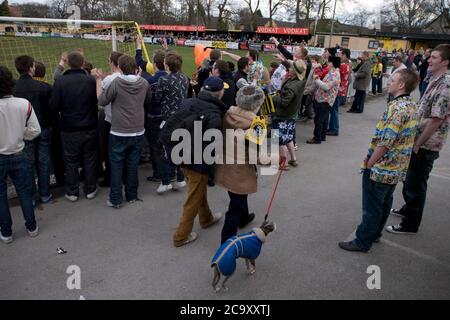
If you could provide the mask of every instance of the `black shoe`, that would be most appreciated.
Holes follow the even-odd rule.
[[[327,131],[326,134],[328,136],[339,136],[339,133],[330,131]]]
[[[378,239],[377,237],[373,242],[375,243],[379,243],[381,239],[381,235]]]
[[[321,141],[318,141],[313,138],[305,142],[308,144],[321,144]]]
[[[241,229],[243,229],[245,227],[254,220],[255,216],[255,213],[251,213],[248,215],[248,219],[246,223],[245,224],[241,224],[241,223],[237,226]]]
[[[110,187],[110,181],[106,180],[103,180],[101,181],[97,184],[101,187],[105,188]]]
[[[344,250],[348,251],[357,252],[362,252],[367,253],[368,251],[368,250],[363,249],[357,246],[353,241],[348,241],[350,242],[339,242],[339,247]]]
[[[399,224],[398,225],[394,225],[386,227],[386,231],[387,231],[394,234],[416,234],[417,232],[418,231],[409,230],[405,228]]]
[[[346,112],[348,113],[356,113],[356,111],[355,110],[351,110],[351,109]]]
[[[147,181],[152,182],[161,182],[161,179],[158,177],[153,176],[149,176],[145,179],[147,179]]]
[[[405,215],[401,212],[403,212],[402,209],[391,209],[390,214],[394,216],[400,217],[401,218],[405,218]]]

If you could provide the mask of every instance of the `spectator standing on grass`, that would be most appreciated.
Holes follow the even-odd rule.
[[[148,82],[143,78],[137,75],[138,69],[135,59],[128,55],[122,55],[118,60],[118,69],[120,73],[104,90],[100,71],[95,70],[95,76],[97,80],[97,95],[101,106],[111,105],[111,129],[109,137],[110,141],[111,183],[111,187],[107,205],[111,207],[118,208],[122,207],[123,199],[122,191],[123,185],[123,172],[126,171],[125,194],[127,202],[132,203],[138,200],[138,166],[144,138],[145,129],[144,125],[145,113],[145,105],[150,103],[151,94]]]
[[[24,140],[32,140],[40,134],[41,129],[35,111],[28,100],[21,98],[17,98],[12,96],[15,83],[12,74],[6,67],[0,66],[0,240],[6,244],[13,242],[12,229],[12,221],[8,203],[7,190],[7,177],[10,177],[15,187],[20,203],[25,221],[25,226],[30,236],[34,237],[38,235],[38,226],[36,222],[33,205],[33,200],[34,190],[30,182],[29,171],[29,166],[23,152],[24,146]]]
[[[50,105],[52,110],[60,112],[65,170],[65,184],[66,198],[73,202],[78,200],[80,179],[78,170],[82,161],[84,172],[84,191],[87,198],[91,199],[95,198],[97,191],[97,173],[98,139],[97,124],[98,126],[98,112],[96,90],[96,82],[94,78],[86,73],[82,68],[84,61],[83,55],[78,52],[73,52],[68,55],[68,62],[70,69],[66,71],[55,81]]]
[[[388,90],[394,96],[394,100],[388,103],[387,109],[377,123],[375,132],[372,138],[367,155],[362,166],[363,180],[362,184],[363,194],[363,212],[362,221],[356,231],[356,237],[351,241],[339,242],[339,247],[348,251],[367,252],[371,249],[373,242],[377,243],[382,236],[382,232],[388,218],[393,199],[393,193],[398,182],[404,181],[417,129],[417,103],[411,98],[410,93],[417,87],[419,80],[417,73],[411,70],[401,70],[394,75]]]
[[[425,205],[427,190],[427,184],[429,176],[433,168],[434,161],[438,159],[441,150],[446,142],[450,126],[450,44],[444,44],[436,47],[432,52],[428,62],[429,66],[428,69],[432,75],[427,88],[419,103],[419,130],[412,151],[413,151],[403,187],[403,196],[405,203],[403,207],[399,210],[393,210],[393,213],[402,216],[402,221],[400,224],[387,227],[387,231],[396,234],[414,234],[418,232],[421,223]]]
[[[51,200],[52,196],[50,192],[51,152],[50,144],[51,142],[51,128],[53,112],[50,110],[49,106],[52,90],[50,85],[37,80],[33,79],[35,72],[35,60],[28,55],[18,56],[15,60],[15,65],[20,77],[16,83],[14,95],[16,97],[27,99],[33,107],[41,127],[41,134],[31,141],[25,141],[24,153],[28,161],[28,177],[35,194],[35,171],[37,172],[39,191],[39,200],[43,203],[47,203]]]

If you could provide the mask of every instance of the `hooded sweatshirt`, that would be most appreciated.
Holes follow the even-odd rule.
[[[144,134],[145,106],[150,105],[151,95],[148,82],[141,77],[133,75],[120,75],[111,83],[107,89],[103,91],[99,99],[99,105],[104,106],[111,103],[111,134],[122,136],[134,136]]]

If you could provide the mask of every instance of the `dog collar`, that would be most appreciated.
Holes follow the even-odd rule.
[[[264,233],[261,229],[262,228],[253,228],[252,230],[256,235],[262,243],[264,243],[266,239],[266,235]]]

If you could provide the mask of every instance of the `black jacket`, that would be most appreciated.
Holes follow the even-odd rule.
[[[222,130],[223,122],[223,117],[227,109],[227,108],[223,102],[202,92],[200,92],[197,98],[193,98],[184,100],[183,103],[182,108],[189,108],[193,113],[205,116],[204,117],[202,123],[202,131],[204,132],[209,129],[215,129]],[[211,169],[211,166],[203,162],[204,160],[202,156],[202,164],[195,164],[183,165],[183,166],[200,173],[209,173]],[[202,142],[202,154],[206,146],[211,142]],[[192,143],[194,143],[193,139],[192,137]],[[199,144],[199,141],[195,142]]]
[[[33,79],[29,74],[25,74],[20,76],[16,83],[14,95],[15,97],[27,99],[31,104],[35,112],[41,127],[46,128],[50,127],[52,124],[52,113],[50,109],[49,104],[52,92],[52,88],[49,84]]]
[[[219,77],[223,80],[224,83],[228,84],[229,88],[224,90],[224,95],[221,101],[225,104],[226,108],[228,109],[232,106],[236,105],[235,99],[236,95],[236,85],[231,75],[225,75],[227,76],[223,76]]]
[[[56,80],[54,84],[51,102],[51,109],[60,112],[61,118],[61,130],[64,132],[72,132],[93,130],[97,128],[98,118],[98,113],[96,89],[96,81],[92,76],[88,75],[81,69],[71,69],[66,71],[63,75]]]
[[[428,61],[430,57],[426,57],[424,56],[421,61],[421,63],[418,68],[420,76],[421,81],[423,81],[425,78],[426,77],[429,64]]]

